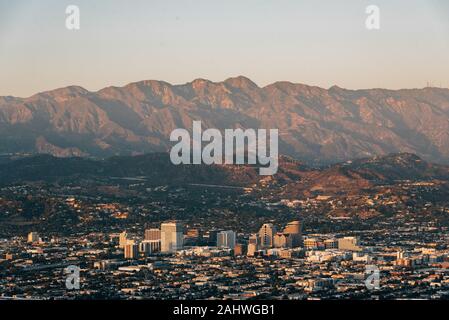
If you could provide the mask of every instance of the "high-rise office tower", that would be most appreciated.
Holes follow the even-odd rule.
[[[173,221],[175,222],[167,222],[161,224],[161,253],[172,253],[183,248],[183,225],[179,222]]]
[[[236,244],[234,248],[234,256],[242,256],[244,253],[245,249],[243,245],[241,244]]]
[[[36,232],[31,232],[28,234],[27,241],[29,243],[35,243],[40,241],[40,238],[38,233]]]
[[[302,245],[303,240],[302,239],[302,225],[300,221],[293,221],[289,223],[288,223],[286,227],[284,229],[283,233],[288,236],[288,246],[294,247],[298,247]]]
[[[256,234],[251,234],[249,237],[249,244],[253,244],[258,245],[259,243],[258,235]]]
[[[145,230],[145,240],[160,240],[161,238],[161,230],[156,228],[151,228],[153,229],[149,229]]]
[[[299,221],[292,221],[291,223],[290,221],[284,229],[284,233],[289,234],[300,234],[302,229],[301,222]]]
[[[139,245],[139,251],[145,255],[146,256],[153,254],[157,252],[160,252],[160,248],[161,242],[160,240],[143,240]]]
[[[132,242],[128,243],[124,246],[124,258],[127,259],[135,259],[139,257],[139,246],[136,244]]]
[[[236,235],[234,231],[229,231],[222,231],[217,234],[217,247],[227,248],[234,249],[236,242]]]
[[[208,245],[212,246],[216,245],[217,241],[217,236],[219,232],[218,230],[211,230],[207,233],[209,234],[208,241]]]
[[[150,252],[151,254],[162,251],[161,250],[161,240],[148,240],[148,242],[150,246]]]
[[[269,248],[273,247],[273,238],[276,233],[276,229],[271,223],[269,224],[264,224],[260,229],[258,234],[259,236],[259,246],[262,248]]]
[[[249,243],[247,249],[247,256],[254,256],[257,250],[258,250],[257,245],[258,244],[253,243]]]
[[[120,233],[119,238],[119,247],[121,248],[125,248],[125,247],[128,243],[128,236],[126,232],[127,231]]]
[[[273,238],[273,246],[276,248],[282,248],[289,247],[289,235],[279,232],[275,234]]]

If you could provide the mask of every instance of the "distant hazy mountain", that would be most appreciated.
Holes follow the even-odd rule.
[[[309,162],[336,162],[351,159],[401,152],[415,153],[428,161],[449,163],[449,89],[431,88],[392,91],[383,89],[359,90],[348,90],[337,87],[327,89],[286,82],[278,82],[261,88],[245,77],[236,77],[217,83],[201,79],[182,85],[173,85],[160,81],[144,81],[130,84],[124,87],[109,87],[93,93],[79,87],[69,87],[37,94],[28,98],[0,97],[0,153],[15,153],[20,152],[47,153],[61,157],[72,156],[96,156],[127,155],[170,150],[169,135],[174,128],[191,128],[193,120],[203,120],[203,128],[278,128],[280,132],[280,153]]]

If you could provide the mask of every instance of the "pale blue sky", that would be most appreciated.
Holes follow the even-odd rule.
[[[232,76],[241,75],[248,76],[261,86],[280,80],[329,87],[333,85],[355,89],[376,87],[397,88],[424,87],[429,80],[436,86],[449,87],[449,0],[329,0],[325,1],[311,0],[166,0],[162,1],[82,0],[0,0],[0,95],[28,96],[37,92],[69,85],[80,85],[90,90],[147,79],[163,80],[173,83],[184,83],[200,77],[218,82]],[[79,5],[81,12],[81,31],[68,31],[65,27],[65,7],[70,4]],[[365,7],[372,3],[381,8],[381,28],[378,32],[365,29]]]

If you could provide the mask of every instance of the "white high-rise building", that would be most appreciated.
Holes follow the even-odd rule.
[[[172,253],[179,250],[183,249],[183,225],[179,222],[173,221],[175,222],[167,222],[161,224],[161,253]]]
[[[227,231],[222,231],[217,234],[217,247],[227,248],[234,249],[234,248],[236,244],[236,235],[234,231],[229,231],[231,230]]]
[[[276,233],[276,228],[270,223],[268,223],[263,225],[260,229],[258,234],[260,243],[259,244],[261,248],[272,248],[273,246],[273,242],[274,236]]]

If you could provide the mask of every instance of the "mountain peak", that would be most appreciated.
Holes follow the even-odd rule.
[[[156,80],[143,80],[142,81],[134,82],[130,83],[124,87],[127,88],[136,88],[134,87],[141,88],[159,88],[165,86],[165,87],[169,87],[173,86],[169,83],[164,81]]]
[[[64,97],[72,96],[76,96],[88,94],[89,92],[88,90],[80,86],[71,85],[73,86],[69,86],[52,90],[36,94],[37,95],[61,96],[66,96]]]
[[[199,87],[203,87],[210,84],[213,84],[213,82],[207,79],[201,78],[197,78],[191,82],[192,87],[195,88]]]
[[[330,87],[329,90],[329,91],[342,92],[346,90],[346,89],[343,88],[337,85],[334,85]]]
[[[225,80],[224,83],[229,85],[233,87],[245,89],[257,89],[259,88],[257,84],[255,83],[250,79],[246,77],[242,76],[238,76],[236,77],[232,77]]]

